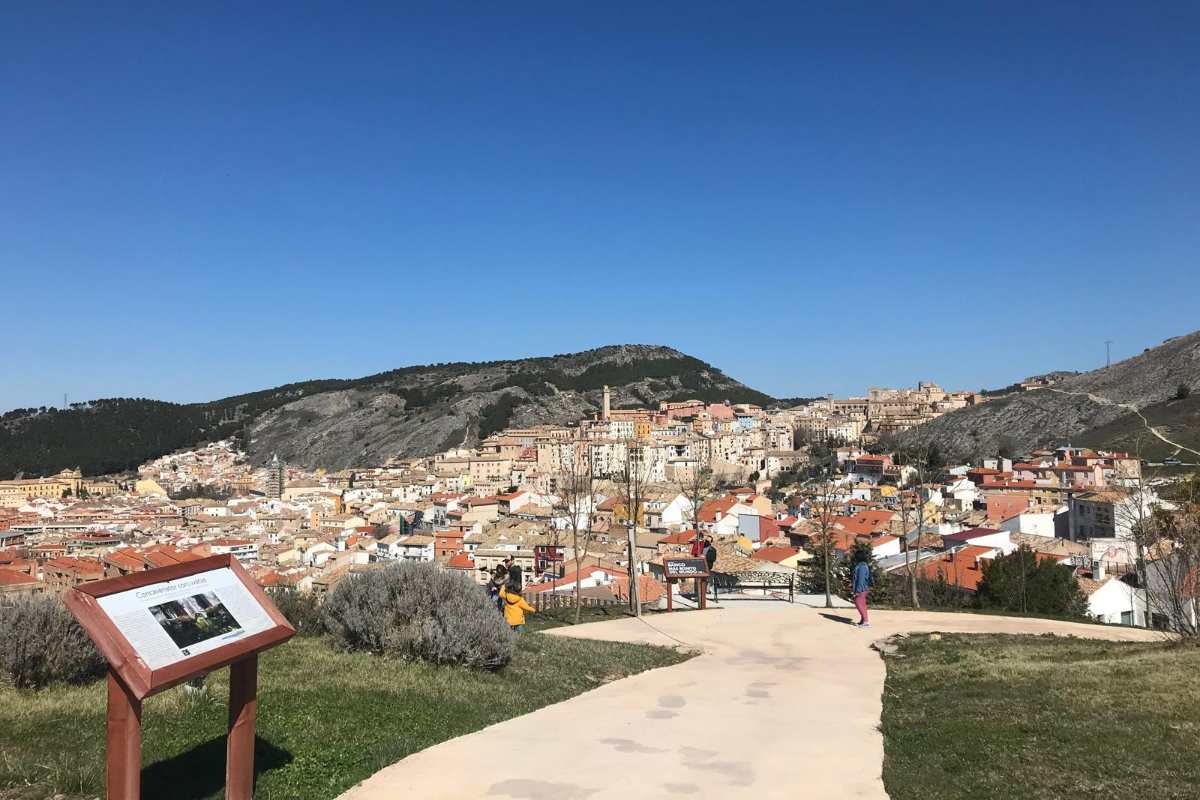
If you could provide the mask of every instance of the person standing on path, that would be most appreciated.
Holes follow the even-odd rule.
[[[698,529],[695,532],[695,537],[691,545],[690,553],[691,557],[696,558],[704,557],[704,552],[706,548],[706,543],[704,538]],[[693,594],[698,604],[700,592],[701,580],[698,578],[693,580]]]
[[[713,600],[717,602],[717,591],[715,577],[712,573],[714,567],[718,556],[715,546],[711,537],[707,537],[703,553],[709,573],[708,581],[712,584]]]
[[[855,563],[852,573],[852,591],[854,599],[854,604],[860,615],[860,621],[857,628],[870,628],[868,612],[867,599],[872,583],[871,572],[866,553],[860,550],[855,552]]]

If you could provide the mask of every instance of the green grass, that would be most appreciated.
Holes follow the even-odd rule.
[[[549,609],[536,613],[527,615],[526,632],[534,632],[573,625],[575,611],[572,607],[571,608]],[[609,621],[629,618],[633,616],[623,605],[614,607],[584,607],[580,609],[580,624],[586,624],[594,622]]]
[[[662,648],[544,636],[528,632],[519,639],[514,659],[506,669],[492,673],[335,652],[315,638],[298,638],[261,656],[260,668],[256,797],[262,800],[332,798],[388,764],[437,743],[540,708],[629,675],[686,660],[689,656]],[[55,687],[36,693],[0,687],[0,799],[31,800],[63,793],[73,798],[102,796],[104,776],[104,683],[81,687]],[[143,718],[143,797],[188,800],[221,797],[224,771],[224,737],[227,711],[228,669],[208,677],[208,697],[189,696],[179,687],[147,700]],[[555,615],[539,615],[542,628],[556,625]]]
[[[901,659],[889,660],[883,706],[882,729],[885,740],[884,783],[892,800],[1009,800],[1016,798],[1059,800],[1098,797],[1133,800],[1170,800],[1200,797],[1200,685],[1194,679],[1200,668],[1200,648],[1168,644],[1114,643],[1049,637],[945,635],[939,642],[921,636],[904,642]]]

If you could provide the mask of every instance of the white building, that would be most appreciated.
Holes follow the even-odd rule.
[[[1144,591],[1135,589],[1125,582],[1113,576],[1104,576],[1101,570],[1099,579],[1095,580],[1084,578],[1079,579],[1080,588],[1088,599],[1088,615],[1101,622],[1142,627],[1146,621],[1146,596]]]

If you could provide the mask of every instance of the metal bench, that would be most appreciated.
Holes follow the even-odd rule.
[[[718,591],[727,593],[758,589],[763,591],[764,597],[769,597],[772,591],[787,591],[789,603],[793,603],[798,577],[795,573],[755,571],[732,574],[713,572],[712,581],[715,595]]]

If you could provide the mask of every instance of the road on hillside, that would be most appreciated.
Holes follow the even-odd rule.
[[[1118,402],[1093,393],[1083,392],[1075,392],[1048,387],[1049,391],[1071,396],[1085,396],[1100,405],[1116,406],[1127,410],[1137,415],[1141,420],[1147,431],[1165,443],[1177,448],[1176,452],[1186,451],[1200,457],[1200,451],[1193,450],[1170,440],[1150,424],[1139,408],[1131,404]]]

